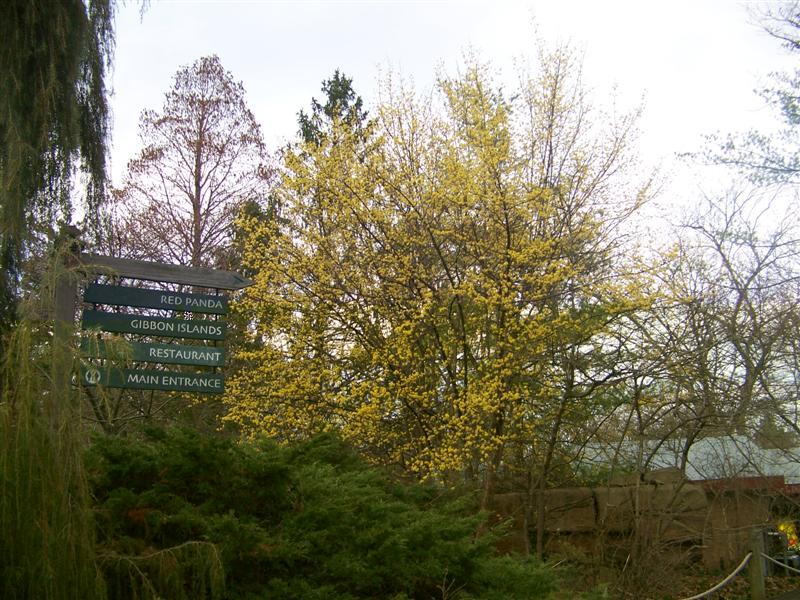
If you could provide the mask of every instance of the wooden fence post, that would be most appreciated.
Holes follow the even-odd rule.
[[[765,583],[765,563],[762,555],[764,552],[764,536],[761,527],[754,527],[751,533],[751,548],[752,554],[750,562],[751,600],[766,600]]]
[[[55,241],[55,253],[58,264],[54,266],[56,279],[54,283],[53,298],[52,383],[53,396],[50,402],[50,416],[51,424],[55,431],[61,427],[68,407],[64,406],[62,395],[69,396],[68,391],[71,387],[72,367],[72,338],[74,334],[74,325],[76,305],[76,280],[74,270],[77,260],[77,247],[80,233],[78,229],[72,226],[65,226]]]

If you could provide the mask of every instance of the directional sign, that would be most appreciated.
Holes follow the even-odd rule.
[[[226,296],[175,292],[111,285],[91,284],[85,289],[84,300],[91,303],[184,311],[200,313],[227,314],[228,310],[228,300]]]
[[[130,333],[158,337],[184,338],[189,339],[220,340],[225,339],[226,325],[223,321],[205,320],[188,320],[149,316],[121,314],[90,310],[84,310],[82,316],[82,327],[85,329],[97,327],[104,331],[122,333]]]
[[[116,359],[128,359],[140,362],[210,366],[223,366],[225,361],[225,349],[217,347],[193,345],[163,344],[132,342],[120,344],[120,350],[116,352],[108,347],[105,341],[84,339],[81,343],[81,349],[84,354],[94,357]]]
[[[93,386],[97,385],[112,388],[194,392],[219,394],[224,392],[224,376],[216,374],[192,373],[169,371],[126,369],[102,366],[81,367],[80,373],[82,383],[87,386]]]
[[[113,274],[134,279],[140,279],[152,281],[175,283],[200,287],[235,290],[241,289],[252,285],[253,281],[237,273],[220,270],[198,267],[191,267],[112,257],[90,254],[80,254],[79,261],[84,272]]]

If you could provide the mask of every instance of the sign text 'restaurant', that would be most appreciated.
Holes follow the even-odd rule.
[[[193,345],[165,344],[131,342],[120,340],[112,344],[107,344],[104,340],[84,339],[81,343],[81,349],[87,356],[117,360],[130,360],[140,362],[211,366],[223,366],[225,361],[225,349],[220,347]]]

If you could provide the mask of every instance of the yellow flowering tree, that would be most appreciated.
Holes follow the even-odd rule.
[[[525,470],[534,462],[543,481],[542,462],[553,427],[541,427],[558,406],[586,400],[605,377],[607,366],[591,360],[605,353],[607,332],[632,303],[620,278],[621,223],[641,202],[646,191],[627,185],[626,172],[634,115],[592,122],[576,64],[570,52],[561,50],[542,60],[538,72],[510,99],[499,90],[486,66],[472,62],[458,78],[442,77],[431,97],[420,98],[399,86],[387,86],[386,98],[367,127],[356,128],[334,115],[324,136],[287,152],[280,187],[281,217],[276,223],[242,222],[254,244],[245,243],[244,260],[258,275],[237,308],[251,323],[249,349],[240,354],[242,367],[229,385],[227,418],[250,432],[263,431],[282,438],[303,437],[322,429],[335,428],[378,462],[396,465],[421,477],[462,477],[483,482],[488,498],[493,492],[497,475],[515,465]],[[267,248],[256,240],[275,240]]]

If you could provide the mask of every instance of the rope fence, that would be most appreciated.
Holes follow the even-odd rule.
[[[753,552],[749,552],[744,558],[738,566],[727,577],[711,588],[703,592],[680,600],[701,600],[718,591],[733,581],[747,565],[753,556]],[[762,552],[760,556],[781,568],[795,573],[800,575],[800,569],[789,566]]]
[[[700,600],[707,597],[726,586],[737,576],[738,576],[748,563],[752,556],[752,552],[749,552],[744,558],[740,564],[736,568],[736,569],[720,582],[708,590],[696,595],[681,600]]]
[[[800,574],[800,570],[796,568],[787,565],[779,561],[774,559],[774,558],[762,553],[762,556],[772,563],[774,563],[784,569]]]

